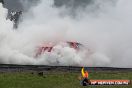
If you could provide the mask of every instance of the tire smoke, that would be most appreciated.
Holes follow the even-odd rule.
[[[132,20],[132,10],[131,6],[132,2],[131,0],[120,0],[116,1],[112,0],[111,1],[105,0],[95,0],[91,3],[84,7],[78,7],[72,8],[65,6],[58,7],[54,6],[54,0],[42,0],[35,7],[35,5],[22,15],[21,21],[17,30],[13,30],[13,23],[6,19],[7,13],[7,9],[3,8],[1,3],[0,6],[0,63],[5,64],[27,64],[40,65],[38,64],[47,65],[60,65],[83,66],[92,66],[127,67],[132,67],[132,54],[131,56],[132,48],[132,24],[131,26]],[[63,47],[60,43],[53,48],[55,49],[51,53],[47,52],[42,55],[38,58],[35,58],[34,56],[36,52],[36,47],[44,43],[51,42],[62,42],[65,41],[76,41],[82,44],[86,47],[86,51],[88,49],[93,53],[86,54],[84,50],[77,52],[73,49],[68,47]]]

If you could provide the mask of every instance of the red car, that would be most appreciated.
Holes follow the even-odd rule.
[[[37,48],[37,52],[35,56],[36,57],[37,57],[46,52],[51,52],[53,50],[54,46],[58,45],[57,44],[53,44],[49,43],[50,44],[44,44],[40,46]],[[74,49],[78,51],[80,48],[80,47],[84,46],[83,45],[77,42],[71,42],[67,41],[69,42],[64,42],[64,46],[67,46]]]

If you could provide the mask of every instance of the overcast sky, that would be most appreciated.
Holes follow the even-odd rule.
[[[22,3],[21,5],[20,0],[4,0],[4,6],[10,10],[23,10],[22,7]]]

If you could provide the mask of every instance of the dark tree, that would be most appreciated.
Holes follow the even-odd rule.
[[[4,4],[4,0],[0,0],[0,3]]]

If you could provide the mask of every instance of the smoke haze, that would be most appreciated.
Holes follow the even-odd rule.
[[[84,66],[94,66],[127,67],[132,67],[132,54],[131,56],[132,48],[132,9],[132,0],[116,0],[118,1],[110,0],[94,0],[84,5],[73,4],[77,1],[72,2],[72,4],[63,5],[58,7],[53,4],[56,3],[52,0],[42,0],[37,4],[30,8],[27,12],[23,14],[17,30],[13,30],[13,23],[6,19],[7,13],[7,9],[3,8],[2,4],[0,4],[0,64],[27,64],[40,65],[38,64],[45,65],[61,65]],[[36,47],[44,43],[51,42],[58,42],[61,41],[76,41],[84,45],[88,49],[93,53],[86,54],[85,51],[80,51],[78,54],[74,49],[67,47],[62,47],[60,43],[54,47],[54,51],[50,53],[45,53],[38,58],[35,58],[34,56],[36,52]],[[60,53],[58,56],[58,52]]]

